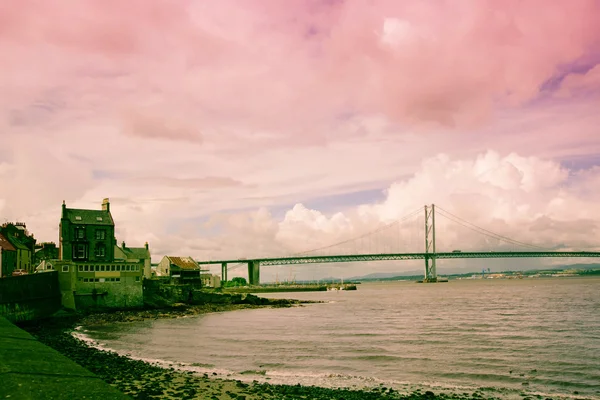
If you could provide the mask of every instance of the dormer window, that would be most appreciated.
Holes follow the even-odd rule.
[[[99,216],[97,217],[96,218],[97,221],[102,221],[102,217]]]
[[[80,216],[75,216],[75,219],[81,221],[82,219],[82,217]]]

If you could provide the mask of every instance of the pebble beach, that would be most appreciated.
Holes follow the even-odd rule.
[[[164,309],[126,311],[92,314],[85,316],[65,316],[22,326],[39,340],[70,358],[125,394],[135,399],[295,399],[457,399],[493,399],[489,392],[477,391],[470,393],[442,393],[418,389],[403,393],[383,386],[361,390],[353,388],[324,388],[312,386],[290,385],[276,385],[257,381],[245,382],[170,368],[135,359],[109,351],[101,350],[78,338],[73,334],[79,326],[136,321],[148,319],[169,318],[177,318],[209,313],[260,307],[282,307],[301,306],[297,300],[275,300],[263,305],[247,304],[228,304],[180,305]]]

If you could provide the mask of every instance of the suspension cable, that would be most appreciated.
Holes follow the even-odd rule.
[[[515,245],[538,249],[543,250],[547,250],[546,248],[523,242],[501,235],[480,227],[461,218],[438,206],[436,206],[436,209],[441,212],[439,214],[444,217],[466,228],[486,236],[509,243]]]
[[[301,252],[292,254],[292,256],[297,256],[321,250],[324,250],[354,241],[374,234],[387,229],[393,226],[413,217],[419,213],[423,211],[420,208],[412,212],[399,219],[385,225],[381,227],[356,237],[342,241],[338,243],[333,244],[317,248]]]

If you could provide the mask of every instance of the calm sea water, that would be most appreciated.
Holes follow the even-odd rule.
[[[500,397],[509,397],[528,392],[549,395],[565,394],[569,397],[600,398],[600,278],[557,278],[552,279],[494,280],[466,280],[435,284],[419,284],[408,282],[362,284],[354,291],[267,294],[271,297],[322,300],[328,303],[289,308],[244,310],[184,318],[116,324],[99,328],[82,328],[85,335],[105,347],[143,359],[170,362],[201,372],[216,372],[220,375],[276,383],[298,383],[325,386],[356,387],[384,385],[408,390],[420,386],[463,391],[475,387],[486,387]]]

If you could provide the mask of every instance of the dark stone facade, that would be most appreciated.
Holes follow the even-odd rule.
[[[110,205],[107,198],[102,202],[102,210],[69,209],[63,202],[60,226],[60,248],[59,246],[60,259],[65,261],[86,262],[114,262],[114,248],[116,244],[114,222],[110,212]]]

